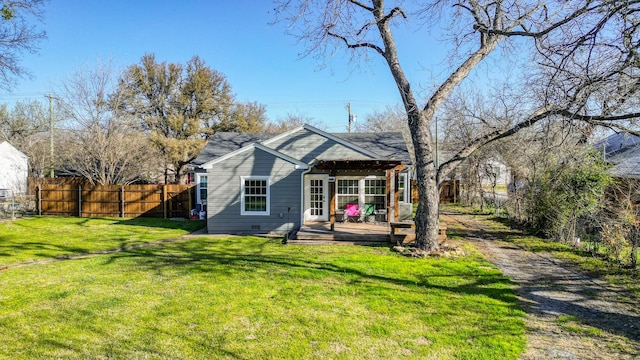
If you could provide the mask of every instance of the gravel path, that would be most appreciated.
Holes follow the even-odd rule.
[[[533,253],[500,241],[483,230],[480,224],[469,217],[457,214],[443,214],[440,219],[449,224],[461,223],[468,231],[466,238],[472,241],[480,251],[506,275],[518,284],[517,293],[522,307],[527,313],[526,322],[529,347],[521,359],[640,359],[640,304],[634,303],[620,290],[580,273],[568,265],[546,253]]]

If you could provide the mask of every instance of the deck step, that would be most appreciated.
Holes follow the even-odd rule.
[[[308,240],[290,239],[286,244],[293,245],[364,245],[362,246],[371,245],[390,245],[389,241],[358,241],[336,240]]]
[[[390,242],[391,240],[390,235],[365,235],[343,234],[337,234],[333,235],[329,234],[325,235],[307,234],[302,234],[298,233],[295,237],[296,240],[305,240],[328,241],[359,241],[382,242]]]

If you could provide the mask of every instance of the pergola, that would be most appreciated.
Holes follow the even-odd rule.
[[[398,184],[399,172],[407,168],[400,160],[376,159],[363,160],[355,159],[342,159],[340,160],[317,160],[312,166],[319,170],[329,171],[329,176],[335,177],[338,170],[375,171],[386,171],[386,190],[387,218],[391,213],[391,205],[393,200],[393,213],[394,221],[398,221],[399,217],[399,207]],[[329,188],[330,199],[329,212],[330,227],[331,231],[335,231],[335,217],[336,213],[335,209],[336,201],[336,181],[329,181]],[[391,188],[392,173],[394,181],[393,194]],[[387,221],[391,221],[388,217]]]

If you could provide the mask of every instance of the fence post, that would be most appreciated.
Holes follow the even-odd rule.
[[[163,211],[163,218],[166,219],[167,219],[167,208],[168,206],[166,184],[163,184],[162,187],[162,193]]]
[[[121,200],[121,217],[124,218],[125,216],[125,191],[124,186],[121,186],[121,190],[120,194]]]
[[[37,190],[37,201],[38,215],[42,216],[42,200],[41,187],[42,186],[38,185]]]
[[[78,189],[78,217],[82,217],[82,188],[79,184]]]

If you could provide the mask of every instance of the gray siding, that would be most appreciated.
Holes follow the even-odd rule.
[[[269,147],[287,155],[300,160],[305,163],[309,163],[314,159],[330,160],[345,159],[371,159],[371,157],[347,147],[337,142],[317,134],[303,128],[302,130],[282,139],[267,143]]]
[[[226,234],[284,233],[300,228],[301,208],[301,177],[302,169],[295,169],[295,165],[258,149],[252,149],[217,164],[208,171],[208,184],[207,227],[209,233]],[[241,215],[241,176],[270,176],[270,215]]]

